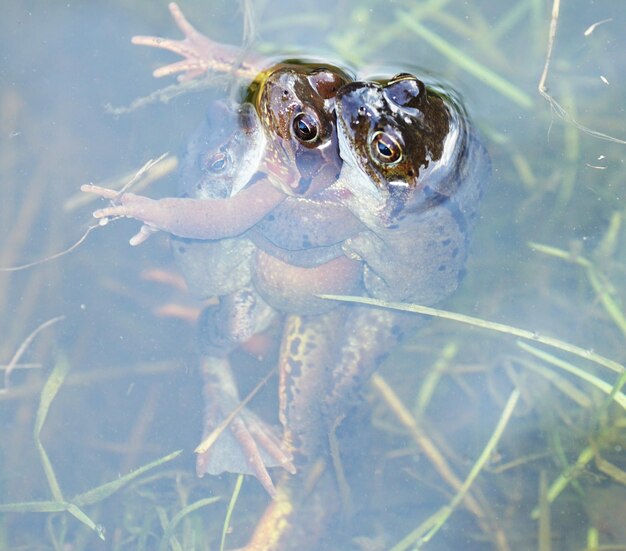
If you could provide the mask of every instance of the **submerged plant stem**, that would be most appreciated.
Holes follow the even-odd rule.
[[[470,316],[418,305],[394,302],[389,302],[365,297],[336,295],[318,295],[322,298],[347,302],[366,304],[379,307],[425,315],[450,320],[501,333],[508,334],[536,342],[571,353],[584,359],[592,361],[621,375],[625,370],[624,366],[617,362],[604,357],[591,350],[587,350],[552,337],[543,336],[538,333],[499,323],[493,322]]]

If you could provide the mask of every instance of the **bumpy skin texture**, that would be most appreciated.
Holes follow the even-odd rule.
[[[205,435],[240,403],[227,358],[232,349],[279,317],[285,323],[280,355],[280,417],[285,433],[282,444],[248,409],[236,416],[217,450],[199,453],[198,473],[228,470],[254,473],[274,497],[246,550],[314,549],[319,534],[302,529],[306,522],[322,525],[331,513],[326,504],[337,502],[335,483],[328,469],[314,482],[316,461],[325,456],[328,430],[347,413],[356,394],[391,347],[416,324],[416,317],[371,308],[328,305],[313,296],[320,292],[361,294],[380,298],[433,304],[453,292],[462,276],[470,234],[483,186],[489,177],[489,159],[458,104],[441,90],[404,73],[386,81],[345,83],[350,77],[332,67],[284,64],[262,71],[262,59],[235,65],[232,49],[218,45],[196,31],[173,3],[169,7],[186,38],[178,41],[141,37],[134,42],[173,50],[187,59],[159,70],[159,75],[183,72],[183,78],[193,78],[209,70],[229,71],[253,80],[248,99],[253,103],[266,140],[257,174],[240,183],[228,179],[245,171],[224,172],[223,178],[198,172],[198,167],[220,168],[225,156],[236,160],[239,141],[222,132],[220,145],[207,136],[211,127],[201,128],[191,142],[183,170],[185,197],[158,204],[146,198],[92,188],[86,189],[118,202],[97,216],[131,216],[147,224],[143,237],[158,228],[188,239],[174,239],[174,248],[191,284],[201,293],[222,295],[221,303],[205,312],[206,341],[202,365],[207,403]],[[278,464],[298,474],[283,478],[276,491],[265,467]]]

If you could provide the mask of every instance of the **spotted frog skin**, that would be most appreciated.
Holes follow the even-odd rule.
[[[273,265],[268,266],[268,255],[257,249],[247,232],[239,237],[214,240],[199,240],[172,236],[172,247],[178,263],[191,287],[203,297],[220,296],[219,305],[207,307],[203,315],[202,332],[203,351],[201,365],[206,403],[204,437],[208,435],[241,403],[227,357],[235,348],[255,334],[264,331],[271,323],[284,323],[284,310],[273,308],[259,295],[257,281],[263,271],[267,272],[266,279],[272,279]],[[190,140],[181,167],[180,196],[206,200],[225,199],[237,193],[251,176],[253,160],[259,156],[257,149],[262,145],[258,130],[260,124],[255,110],[248,103],[241,106],[214,101],[202,123]],[[273,430],[245,408],[233,421],[211,449],[198,453],[197,474],[218,474],[224,471],[249,473],[255,475],[271,495],[275,495],[275,488],[267,471],[268,467],[281,466],[293,474],[292,453],[294,446],[280,444]],[[335,269],[330,270],[331,277],[324,273],[333,262],[327,262],[319,267],[306,269],[288,266],[281,273],[280,300],[289,302],[293,309],[295,297],[287,279],[295,276],[309,281],[308,292],[349,292],[353,289],[332,279]],[[281,389],[293,386],[288,376],[281,376]],[[358,267],[357,263],[343,257],[335,261]],[[283,410],[290,408],[289,400],[284,400]],[[323,302],[326,310],[333,303]]]

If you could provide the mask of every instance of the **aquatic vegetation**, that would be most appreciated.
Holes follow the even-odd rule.
[[[568,113],[564,119],[536,92],[545,59],[551,14],[544,3],[533,0],[468,5],[458,0],[400,1],[392,11],[387,1],[369,0],[366,4],[284,9],[254,7],[254,48],[264,52],[312,50],[353,64],[378,63],[382,69],[399,61],[429,69],[454,85],[487,139],[496,177],[485,199],[462,290],[440,309],[473,317],[435,320],[390,357],[368,391],[368,404],[338,432],[347,503],[356,503],[356,521],[338,537],[342,544],[355,537],[362,547],[407,549],[419,542],[426,548],[469,541],[478,549],[567,549],[625,544],[610,510],[615,488],[624,484],[624,370],[626,239],[624,220],[623,144],[596,139],[580,126],[623,140],[623,91],[616,85],[624,36],[612,21],[593,26],[622,8],[562,4],[547,84],[550,93]],[[227,549],[265,506],[265,497],[246,482],[227,522],[223,521],[235,477],[194,479],[191,456],[201,404],[191,365],[194,335],[188,323],[199,307],[182,291],[159,282],[174,280],[168,248],[157,239],[134,254],[119,253],[129,225],[93,232],[75,252],[33,269],[0,275],[2,358],[8,364],[28,334],[44,320],[63,314],[67,319],[36,335],[11,373],[9,388],[0,395],[0,491],[3,503],[21,504],[45,513],[0,513],[0,547],[94,548],[100,524],[112,549],[214,549],[225,532]],[[166,12],[147,3],[132,8],[133,26],[91,40],[81,22],[86,47],[58,49],[46,57],[11,34],[16,21],[34,21],[14,5],[7,8],[1,43],[13,55],[0,89],[0,171],[2,181],[0,267],[8,267],[49,256],[77,240],[89,210],[62,210],[83,182],[119,177],[121,188],[147,159],[177,148],[206,102],[194,94],[173,97],[165,107],[155,102],[116,119],[102,115],[102,104],[126,105],[153,89],[146,66],[149,54],[124,48],[131,34],[169,26]],[[238,41],[241,19],[228,2],[216,3],[209,18],[205,4],[188,2],[186,14],[212,36]],[[37,416],[45,383],[63,355],[71,368],[44,419]],[[173,154],[156,165],[163,178],[150,188],[166,196],[174,164]],[[91,68],[78,82],[73,68],[64,73],[61,57]],[[153,460],[185,447],[176,463],[153,465]],[[88,525],[75,520],[60,503],[78,505]],[[26,78],[19,67],[36,67],[37,84]],[[117,55],[102,66],[97,62],[109,46]],[[492,438],[504,411],[511,415],[505,428]],[[444,517],[446,530],[422,539]],[[87,13],[58,8],[58,17]],[[41,28],[54,27],[40,12]],[[140,180],[155,180],[152,168]],[[137,276],[154,267],[145,280]]]

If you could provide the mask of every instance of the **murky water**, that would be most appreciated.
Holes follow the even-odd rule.
[[[369,0],[364,3],[262,2],[251,13],[234,10],[230,2],[185,2],[181,7],[198,28],[219,41],[241,44],[244,13],[254,21],[255,50],[329,57],[370,74],[378,67],[424,67],[455,87],[486,141],[493,163],[493,179],[485,195],[465,280],[444,308],[559,338],[587,351],[587,359],[532,342],[550,357],[518,347],[516,338],[443,320],[434,321],[393,354],[379,373],[420,423],[422,438],[401,423],[376,388],[339,434],[354,508],[330,548],[389,549],[452,498],[457,488],[423,442],[430,439],[460,481],[465,479],[492,434],[513,387],[522,393],[499,444],[471,489],[476,506],[461,507],[425,548],[452,549],[583,549],[594,545],[594,526],[601,544],[626,546],[621,519],[625,463],[624,403],[605,406],[606,390],[565,371],[562,360],[613,385],[617,374],[593,361],[595,353],[624,364],[626,242],[624,198],[625,145],[597,138],[558,117],[536,90],[545,59],[551,7],[535,0],[513,2],[434,0],[429,2]],[[9,390],[0,394],[0,502],[66,501],[181,448],[182,456],[141,476],[107,498],[91,503],[83,495],[80,508],[106,531],[106,541],[67,512],[0,512],[0,549],[155,549],[162,544],[164,526],[188,505],[216,495],[223,500],[186,515],[173,530],[172,548],[217,549],[234,476],[195,478],[193,450],[200,436],[202,406],[192,318],[200,304],[180,287],[166,236],[158,234],[136,249],[126,243],[140,224],[121,220],[91,233],[77,250],[49,263],[14,273],[0,273],[0,362],[7,365],[24,340],[42,323],[61,314],[65,318],[37,334],[10,377]],[[104,105],[124,106],[168,83],[153,80],[151,71],[175,56],[129,44],[133,34],[179,37],[164,4],[88,3],[6,2],[0,24],[0,267],[14,266],[49,256],[73,244],[91,223],[93,207],[78,191],[81,184],[127,178],[148,160],[169,151],[175,156],[204,113],[207,92],[191,93],[114,117]],[[558,33],[547,83],[549,91],[580,125],[626,140],[625,36],[626,5],[615,1],[562,1]],[[42,387],[54,365],[71,367],[40,433],[63,496],[52,494],[33,435]],[[230,547],[241,544],[268,501],[257,482],[246,481],[233,515]],[[541,478],[551,490],[551,519],[540,525],[531,515],[541,500]],[[174,194],[175,171],[144,192],[154,197]],[[274,416],[275,386],[269,384],[254,401]],[[254,361],[254,369],[244,393],[271,365]],[[560,494],[552,489],[560,475],[569,481]]]

